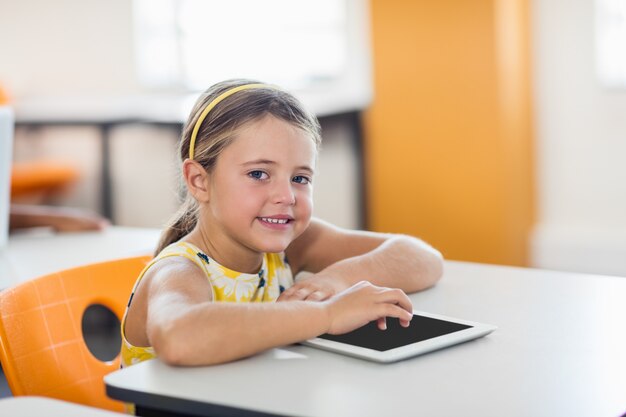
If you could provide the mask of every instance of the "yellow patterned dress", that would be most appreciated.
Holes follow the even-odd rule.
[[[262,267],[258,274],[249,274],[233,271],[219,264],[205,254],[196,246],[187,242],[175,242],[164,249],[142,271],[136,282],[128,303],[130,307],[135,290],[148,269],[161,259],[173,256],[181,256],[191,260],[202,269],[211,285],[213,301],[238,302],[274,302],[283,290],[293,285],[293,278],[291,270],[285,259],[284,254],[275,254],[269,253],[264,255]],[[124,328],[128,306],[121,325],[122,344],[121,353],[121,367],[126,367],[156,357],[154,350],[151,346],[138,347],[129,343],[125,336]]]

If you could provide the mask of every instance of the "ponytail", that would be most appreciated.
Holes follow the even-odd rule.
[[[159,254],[164,248],[184,237],[194,229],[197,223],[198,217],[198,205],[195,199],[187,192],[184,202],[167,224],[164,230],[161,234],[160,240],[157,248],[155,252],[155,256]]]

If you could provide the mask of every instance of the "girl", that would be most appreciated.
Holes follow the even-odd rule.
[[[272,86],[244,80],[233,80],[214,85],[198,100],[184,129],[180,146],[184,181],[188,192],[184,204],[162,236],[156,257],[144,270],[135,285],[122,325],[122,367],[157,356],[166,363],[180,365],[214,364],[242,358],[272,347],[294,343],[326,333],[341,334],[377,319],[379,328],[385,329],[385,317],[395,317],[406,327],[412,317],[412,305],[405,293],[421,290],[434,284],[442,274],[442,259],[440,253],[421,241],[412,237],[344,230],[312,218],[312,189],[317,153],[321,139],[318,123],[291,94]],[[293,277],[302,270],[313,274],[294,284]]]

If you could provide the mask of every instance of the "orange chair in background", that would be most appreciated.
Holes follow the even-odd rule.
[[[12,167],[11,176],[11,201],[34,203],[40,203],[42,200],[66,186],[78,180],[80,176],[79,170],[73,166],[63,162],[40,160],[30,162],[14,162]],[[0,82],[0,106],[11,105],[11,96]]]
[[[70,269],[31,280],[0,292],[0,360],[10,388],[14,395],[40,395],[115,411],[124,411],[124,404],[106,397],[103,376],[119,368],[119,355],[111,362],[103,362],[94,357],[89,350],[83,337],[81,324],[84,312],[90,305],[100,304],[108,308],[121,320],[136,278],[151,258],[147,256],[142,256],[111,261]]]
[[[6,105],[10,103],[11,102],[11,98],[9,93],[8,92],[3,86],[0,82],[0,105]]]
[[[78,180],[80,176],[78,169],[64,162],[45,161],[39,161],[29,162],[14,162],[12,167],[11,176],[11,201],[28,200],[29,203],[37,203],[43,200],[62,189],[64,187]]]

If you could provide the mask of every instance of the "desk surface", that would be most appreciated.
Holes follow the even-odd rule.
[[[270,414],[308,416],[369,416],[417,414],[432,416],[473,416],[496,415],[523,416],[619,416],[626,411],[626,329],[626,278],[586,275],[446,261],[445,277],[435,288],[411,296],[415,309],[497,325],[499,330],[484,338],[394,364],[377,364],[297,345],[274,349],[248,359],[212,367],[184,368],[169,367],[156,359],[105,376],[108,395],[149,408],[205,415],[237,411],[238,415]]]
[[[35,417],[51,416],[54,417],[58,416],[69,417],[110,417],[121,416],[121,414],[86,406],[58,400],[42,397],[24,396],[13,397],[0,400],[0,415],[4,416]]]
[[[30,279],[49,273],[81,265],[129,256],[151,254],[156,246],[160,233],[158,229],[115,227],[110,227],[101,232],[53,233],[47,230],[37,230],[15,234],[10,236],[7,247],[0,249],[0,290]]]

